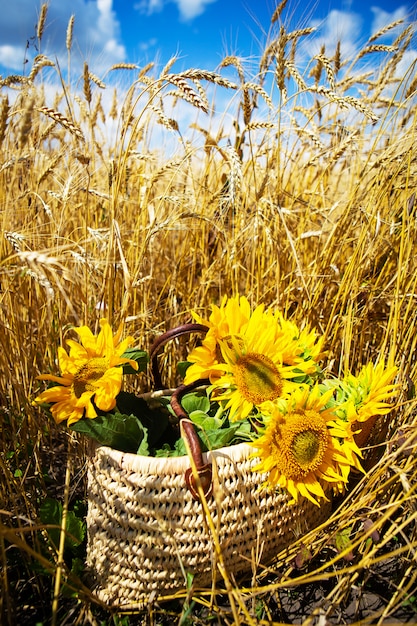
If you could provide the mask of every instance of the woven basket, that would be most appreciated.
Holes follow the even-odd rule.
[[[182,396],[205,381],[197,381],[188,387],[181,385],[171,393],[171,406],[178,420],[181,435],[187,444],[189,456],[165,458],[146,457],[122,452],[106,447],[97,447],[88,461],[87,565],[94,579],[96,592],[100,600],[115,606],[143,605],[153,597],[164,596],[186,587],[187,574],[192,574],[195,587],[209,587],[219,574],[216,564],[216,543],[220,545],[222,558],[229,574],[237,575],[252,571],[256,563],[265,562],[296,539],[295,529],[304,532],[316,526],[329,516],[330,504],[318,507],[302,497],[297,504],[290,505],[288,492],[258,490],[267,475],[251,470],[258,461],[253,456],[254,448],[244,443],[202,454],[195,428],[180,404]],[[156,339],[149,353],[155,389],[163,389],[157,358],[159,350],[171,339],[194,332],[207,332],[207,327],[192,323],[173,329]],[[213,533],[208,522],[207,511],[199,499],[203,490]]]
[[[153,597],[167,595],[186,586],[186,573],[193,574],[195,587],[209,586],[217,575],[215,551],[212,534],[207,525],[202,503],[194,498],[185,483],[184,474],[190,464],[189,457],[163,458],[148,458],[99,446],[88,462],[88,508],[87,525],[88,531],[87,564],[95,580],[95,590],[101,600],[111,605],[122,606],[143,604]],[[323,505],[319,508],[303,497],[297,504],[289,504],[290,497],[284,492],[259,491],[258,487],[265,479],[265,475],[250,469],[257,461],[251,457],[254,449],[244,443],[203,454],[203,461],[213,465],[213,495],[207,501],[228,573],[238,575],[253,570],[255,560],[265,562],[296,539],[295,528],[303,532],[316,526],[329,516],[330,505]]]

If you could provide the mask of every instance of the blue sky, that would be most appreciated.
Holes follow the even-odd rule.
[[[114,63],[125,62],[134,63],[142,67],[151,60],[163,65],[176,53],[180,58],[175,66],[177,71],[191,67],[214,69],[225,55],[234,54],[244,58],[259,58],[266,40],[275,3],[270,0],[73,0],[49,0],[48,18],[40,52],[66,63],[65,39],[69,17],[75,15],[72,64],[75,69],[87,59],[91,71],[100,76]],[[329,53],[339,37],[348,51],[353,51],[366,41],[370,34],[384,25],[401,18],[413,22],[416,18],[416,1],[372,0],[368,3],[361,0],[288,0],[283,16],[287,29],[315,25],[318,31],[311,40],[312,52],[324,42]],[[39,51],[35,36],[37,18],[41,3],[33,0],[10,0],[3,3],[0,20],[0,73],[4,75],[24,72],[24,59],[29,59],[26,68],[30,68],[31,61]]]

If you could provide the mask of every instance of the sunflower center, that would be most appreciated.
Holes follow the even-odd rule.
[[[258,405],[266,401],[271,401],[277,398],[281,395],[283,386],[281,376],[278,369],[271,359],[263,354],[255,353],[248,353],[239,357],[234,368],[234,375],[237,388],[245,399],[255,405]]]
[[[109,362],[107,357],[97,357],[92,358],[79,369],[74,376],[73,387],[74,393],[77,398],[80,398],[83,393],[87,391],[95,391],[96,387],[95,382],[102,377],[109,367]]]
[[[324,458],[325,453],[328,447],[330,436],[325,422],[318,412],[311,410],[308,410],[290,415],[282,431],[285,451],[288,464],[291,469],[290,473],[292,478],[298,479],[315,470],[320,466]]]
[[[292,443],[292,453],[300,465],[310,466],[317,457],[320,449],[320,439],[316,432],[309,430],[296,434]]]
[[[287,479],[298,481],[303,480],[308,474],[317,470],[323,462],[330,440],[330,436],[325,421],[316,411],[310,410],[291,413],[287,416],[285,423],[277,425],[271,437],[271,451],[280,470]]]

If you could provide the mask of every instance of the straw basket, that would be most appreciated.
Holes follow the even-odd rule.
[[[238,575],[252,570],[256,562],[265,562],[295,539],[295,527],[303,532],[316,526],[329,516],[329,506],[323,505],[319,508],[304,498],[291,506],[286,492],[257,490],[266,476],[250,469],[255,463],[253,448],[243,443],[201,455],[203,462],[211,464],[213,489],[206,501],[214,527],[210,530],[202,502],[193,497],[183,475],[191,465],[188,457],[164,458],[143,457],[99,446],[89,460],[88,477],[88,494],[89,504],[87,521],[88,533],[87,564],[95,579],[97,596],[104,602],[119,606],[145,603],[149,598],[168,594],[185,587],[187,574],[193,574],[195,587],[209,586],[217,574],[215,540],[219,543],[228,574]]]
[[[291,497],[284,491],[267,491],[258,489],[267,476],[251,469],[258,462],[253,456],[254,448],[244,443],[203,453],[194,426],[181,405],[181,398],[189,391],[208,381],[197,381],[191,385],[178,387],[171,395],[171,406],[178,419],[179,432],[187,444],[188,456],[164,458],[146,457],[122,452],[106,447],[97,447],[88,461],[87,565],[94,580],[96,593],[102,601],[117,606],[142,605],[154,597],[164,596],[186,587],[188,575],[192,575],[194,587],[208,587],[219,575],[216,559],[222,559],[229,575],[237,575],[252,571],[257,564],[265,562],[296,539],[295,529],[302,533],[316,526],[329,516],[330,504],[319,507],[302,497],[297,504],[289,504]],[[158,351],[171,339],[194,332],[206,332],[207,328],[199,324],[186,324],[161,335],[151,347],[150,357],[155,388],[163,390],[157,359]]]

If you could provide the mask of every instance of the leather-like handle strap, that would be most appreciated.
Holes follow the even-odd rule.
[[[199,483],[203,491],[204,495],[207,499],[212,493],[212,468],[210,463],[204,463],[200,442],[193,423],[188,419],[188,415],[183,408],[181,404],[181,398],[187,393],[199,387],[209,384],[209,379],[200,379],[189,385],[180,385],[174,392],[171,397],[171,406],[179,420],[181,433],[186,442],[186,446],[192,458],[194,466],[185,471],[185,477],[186,483],[194,499],[199,499]]]
[[[208,331],[208,327],[204,325],[195,323],[188,323],[167,331],[155,339],[149,351],[149,356],[154,384],[154,390],[162,389],[163,387],[162,381],[157,359],[159,351],[168,341],[187,334],[195,333],[205,333]]]
[[[192,467],[186,470],[185,477],[186,483],[193,497],[199,500],[199,487],[201,487],[206,498],[212,494],[212,469],[211,464],[204,464],[200,442],[193,423],[189,420],[188,415],[181,406],[181,399],[183,395],[198,387],[209,385],[209,379],[195,381],[189,385],[180,385],[171,396],[171,406],[179,421],[181,434],[185,441],[187,449],[192,459]],[[181,336],[193,333],[207,333],[208,327],[202,324],[194,323],[187,323],[167,331],[154,340],[149,352],[150,366],[154,384],[154,389],[158,390],[163,388],[162,380],[158,365],[158,354],[161,348],[169,341]]]

